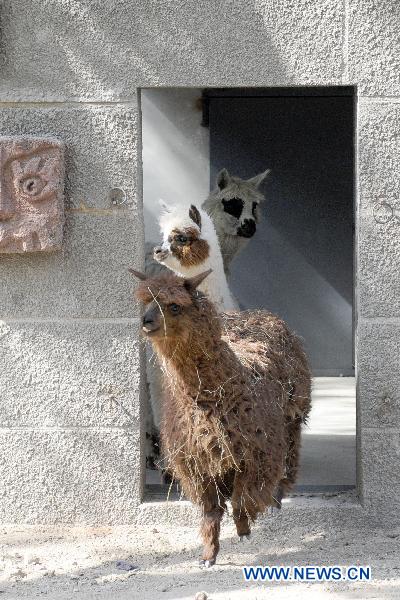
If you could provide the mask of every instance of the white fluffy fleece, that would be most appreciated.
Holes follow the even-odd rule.
[[[238,308],[229,288],[224,270],[223,261],[216,230],[210,216],[203,210],[198,208],[201,218],[201,230],[189,216],[189,207],[169,206],[161,202],[163,212],[159,219],[160,228],[163,239],[162,249],[170,252],[169,236],[174,229],[181,230],[190,227],[199,230],[199,237],[207,242],[209,246],[209,256],[200,264],[188,267],[183,266],[178,259],[170,253],[167,257],[160,262],[180,276],[190,277],[212,268],[210,275],[200,284],[199,289],[210,298],[219,312],[234,310]]]

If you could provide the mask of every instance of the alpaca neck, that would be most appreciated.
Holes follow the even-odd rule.
[[[220,245],[221,251],[225,272],[227,275],[229,272],[229,268],[232,261],[236,254],[237,254],[246,246],[250,239],[241,237],[237,235],[233,235],[225,233],[222,229],[218,233],[218,237]]]
[[[224,271],[220,272],[217,272],[213,270],[209,276],[199,285],[199,290],[206,294],[209,299],[214,303],[219,312],[234,310],[237,308],[230,291],[228,285]],[[212,268],[211,265],[206,268]]]
[[[221,359],[228,350],[225,342],[221,340],[220,336],[202,336],[200,340],[196,331],[185,341],[176,341],[161,337],[156,343],[156,350],[164,363],[167,375],[172,378],[180,385],[186,389],[191,396],[198,396],[205,389],[213,389],[219,386],[226,378]],[[210,366],[219,364],[218,374]]]

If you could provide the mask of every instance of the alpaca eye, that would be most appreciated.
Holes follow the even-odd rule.
[[[238,198],[232,198],[228,200],[222,199],[222,203],[224,207],[224,211],[229,214],[233,216],[237,219],[239,219],[241,215],[243,208],[244,203],[242,199]]]
[[[258,204],[257,202],[253,202],[252,209],[252,213],[254,218],[255,217],[256,219],[256,212]]]
[[[182,244],[187,242],[188,238],[187,237],[183,235],[179,235],[177,238],[177,241]]]
[[[169,305],[169,308],[172,315],[174,316],[178,315],[181,311],[181,307],[178,305],[174,303],[173,303]]]

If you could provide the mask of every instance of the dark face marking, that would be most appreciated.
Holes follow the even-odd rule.
[[[179,235],[175,237],[176,242],[180,244],[185,244],[191,241],[186,235]]]
[[[233,216],[237,219],[239,219],[242,213],[243,208],[244,204],[243,200],[237,197],[227,200],[223,199],[222,202],[224,209],[225,212]]]
[[[254,218],[256,219],[257,217],[257,213],[256,213],[258,205],[258,203],[257,202],[253,202],[252,209],[252,213]]]
[[[183,266],[187,267],[200,264],[205,261],[209,254],[209,246],[206,240],[199,238],[199,232],[194,228],[187,228],[182,231],[177,230],[173,230],[168,238],[171,253],[178,259]]]
[[[250,238],[255,234],[256,230],[256,224],[254,220],[252,219],[245,219],[243,223],[241,225],[237,230],[237,235],[241,237],[248,238]]]
[[[183,246],[190,245],[194,241],[198,239],[198,233],[195,228],[187,228],[182,230],[174,229],[168,237],[169,243],[175,247],[178,246]]]

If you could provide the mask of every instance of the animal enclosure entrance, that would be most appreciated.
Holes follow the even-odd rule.
[[[278,315],[302,338],[311,364],[313,378],[312,409],[308,427],[304,427],[298,490],[315,492],[355,487],[355,412],[353,283],[354,241],[354,167],[355,105],[353,87],[322,88],[146,89],[141,91],[143,155],[143,193],[146,239],[146,268],[150,273],[159,270],[159,262],[152,259],[152,248],[160,245],[158,257],[164,256],[167,226],[177,229],[180,221],[190,226],[190,205],[204,209],[226,236],[218,236],[224,267],[219,275],[227,281],[228,289],[218,282],[218,292],[222,309],[266,309]],[[149,410],[147,426],[147,483],[152,494],[165,495],[159,470],[154,468],[158,421],[157,408],[162,387],[153,368],[155,359],[148,347],[148,393],[154,410]],[[170,269],[176,268],[176,256],[164,261]],[[212,287],[219,276],[217,264],[213,269]],[[166,211],[174,217],[162,220],[160,233],[159,219]],[[177,238],[174,242],[183,257],[179,244],[185,243]]]

